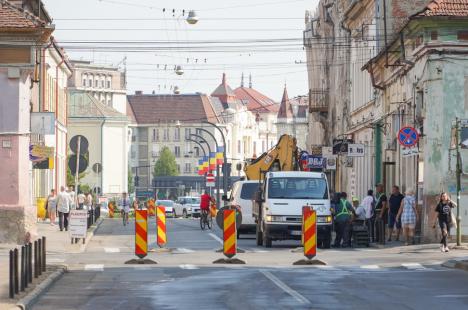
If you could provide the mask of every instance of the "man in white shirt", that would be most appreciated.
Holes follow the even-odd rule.
[[[71,200],[70,207],[72,210],[76,209],[77,200],[76,198],[76,194],[74,190],[74,186],[69,186],[67,190],[67,191],[69,195]]]
[[[86,196],[80,191],[78,195],[77,196],[78,208],[76,209],[80,210],[84,209],[84,207]]]
[[[374,242],[375,238],[375,231],[374,227],[375,219],[374,213],[375,215],[375,199],[373,195],[373,190],[368,190],[367,196],[365,197],[361,203],[361,204],[364,208],[365,212],[366,223],[371,241],[372,242]]]
[[[57,200],[56,204],[57,206],[57,210],[59,214],[59,222],[60,232],[61,230],[62,232],[64,227],[67,232],[68,228],[68,218],[70,210],[70,206],[72,201],[70,195],[65,191],[65,187],[61,185],[60,192],[57,196]]]

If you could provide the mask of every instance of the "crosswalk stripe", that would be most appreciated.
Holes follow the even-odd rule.
[[[184,248],[177,248],[173,251],[172,252],[172,253],[176,252],[177,253],[194,253],[195,251],[190,249]]]
[[[119,253],[120,251],[120,249],[118,248],[104,248],[104,251],[107,253]]]
[[[377,265],[364,265],[359,267],[362,269],[365,269],[376,270],[381,268]]]
[[[417,270],[426,269],[425,267],[418,263],[402,263],[401,265],[406,268],[409,269],[413,270]]]
[[[184,264],[179,266],[181,269],[185,269],[190,270],[200,269],[200,268],[194,265],[188,264]]]
[[[65,262],[65,259],[57,258],[48,258],[47,261],[49,263],[61,263]]]
[[[104,265],[102,264],[86,264],[84,268],[84,270],[89,271],[104,271]]]

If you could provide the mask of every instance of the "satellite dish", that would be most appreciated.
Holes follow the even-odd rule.
[[[186,20],[190,25],[192,25],[196,24],[199,20],[199,18],[194,10],[190,10],[188,16]]]

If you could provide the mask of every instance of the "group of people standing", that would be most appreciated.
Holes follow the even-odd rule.
[[[419,221],[419,215],[416,206],[416,200],[414,190],[410,188],[406,190],[404,195],[400,192],[400,188],[396,184],[392,188],[392,192],[389,198],[385,193],[383,184],[377,184],[375,195],[373,190],[369,190],[366,197],[360,202],[358,198],[352,197],[352,204],[348,201],[348,197],[346,193],[337,193],[332,201],[332,209],[336,234],[334,247],[351,247],[352,230],[353,224],[362,225],[366,225],[370,242],[376,242],[383,241],[385,237],[385,226],[388,238],[386,242],[391,242],[395,234],[395,240],[399,242],[401,233],[403,230],[405,245],[415,244],[414,235],[416,225]],[[433,226],[435,228],[438,222],[441,232],[442,238],[440,242],[441,252],[449,252],[447,238],[450,234],[450,228],[456,225],[454,216],[452,210],[456,207],[455,203],[451,201],[447,193],[444,192],[440,195],[438,203],[435,209],[436,215],[436,221]]]
[[[77,196],[73,186],[66,187],[61,185],[60,189],[60,193],[56,193],[55,189],[52,189],[47,199],[46,204],[46,209],[49,215],[51,225],[55,226],[57,214],[59,219],[59,225],[60,231],[66,230],[67,232],[68,228],[69,216],[70,210],[91,210],[93,206],[93,198],[90,192],[86,192],[88,193],[79,192]]]

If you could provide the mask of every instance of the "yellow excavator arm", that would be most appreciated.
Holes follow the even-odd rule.
[[[248,180],[260,180],[262,172],[272,170],[275,165],[279,165],[273,170],[287,171],[295,171],[298,152],[297,147],[297,142],[295,138],[289,135],[282,135],[276,145],[271,149],[249,164],[244,165],[244,171]]]

